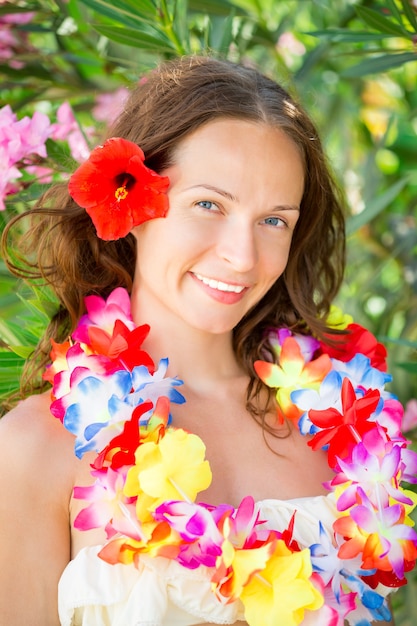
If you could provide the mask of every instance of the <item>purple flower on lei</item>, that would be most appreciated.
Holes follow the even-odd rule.
[[[200,565],[214,568],[217,558],[222,554],[222,545],[224,538],[218,528],[217,523],[224,514],[234,510],[228,505],[222,505],[216,507],[202,503],[197,504],[184,501],[168,501],[158,507],[153,517],[158,521],[166,520],[172,528],[180,535],[184,542],[181,546],[178,561],[183,565],[191,569],[195,569]]]

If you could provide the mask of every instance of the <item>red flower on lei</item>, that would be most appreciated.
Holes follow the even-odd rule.
[[[380,392],[376,390],[368,390],[362,398],[357,398],[355,391],[349,379],[345,378],[342,383],[341,400],[343,409],[341,414],[336,408],[331,407],[326,410],[309,410],[309,416],[313,424],[319,427],[320,431],[314,435],[308,444],[313,450],[317,450],[327,445],[329,465],[334,469],[337,465],[337,457],[347,458],[353,448],[362,438],[365,433],[376,428],[375,423],[369,420],[376,408],[380,399]]]
[[[113,137],[94,149],[87,160],[72,175],[69,182],[69,193],[78,205],[86,209],[94,224],[98,237],[104,240],[115,240],[126,236],[132,228],[148,220],[166,216],[168,209],[168,198],[166,194],[169,186],[169,178],[161,176],[144,165],[144,153],[138,145],[122,138]]]
[[[351,323],[346,327],[347,335],[326,334],[325,336],[331,343],[320,342],[321,346],[321,353],[327,354],[332,358],[345,362],[349,361],[358,353],[363,354],[370,359],[371,366],[385,372],[387,369],[387,351],[384,345],[378,342],[375,336],[365,328],[360,325],[355,323]]]

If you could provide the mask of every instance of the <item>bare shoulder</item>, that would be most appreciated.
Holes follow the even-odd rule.
[[[70,557],[69,504],[76,473],[76,463],[73,451],[73,438],[49,412],[49,394],[42,394],[23,401],[0,420],[0,494],[0,623],[9,623],[15,626],[30,624],[34,626],[55,626],[58,622],[56,603],[58,580]]]
[[[29,397],[21,402],[0,420],[0,441],[2,445],[2,454],[6,456],[9,467],[9,471],[13,467],[14,472],[25,471],[28,466],[38,469],[33,475],[38,477],[41,472],[49,481],[59,481],[62,488],[66,483],[71,490],[73,474],[76,470],[76,464],[73,452],[74,437],[64,429],[60,421],[52,416],[49,409],[50,399],[48,392],[40,395]],[[43,488],[42,480],[38,486],[38,490]],[[30,476],[26,476],[26,480],[30,480]]]

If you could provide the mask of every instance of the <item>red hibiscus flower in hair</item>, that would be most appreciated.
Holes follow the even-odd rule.
[[[369,331],[360,325],[355,323],[350,323],[346,329],[348,334],[342,335],[338,335],[326,334],[326,338],[333,342],[330,344],[321,342],[321,352],[327,354],[332,358],[345,362],[350,361],[357,353],[361,353],[370,359],[371,366],[382,371],[387,371],[387,362],[386,364],[387,351],[383,344],[379,343],[374,335]]]
[[[122,138],[113,137],[92,151],[88,160],[77,169],[69,181],[69,193],[78,205],[86,209],[94,224],[98,237],[104,240],[115,240],[126,236],[132,228],[148,220],[166,216],[168,209],[168,198],[166,194],[169,186],[169,178],[161,176],[144,165],[144,153],[138,145]]]

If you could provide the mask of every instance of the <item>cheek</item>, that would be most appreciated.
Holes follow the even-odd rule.
[[[291,243],[291,239],[285,240],[287,241],[274,242],[274,244],[264,247],[262,251],[262,265],[266,278],[273,283],[284,271],[287,265],[288,261]]]

